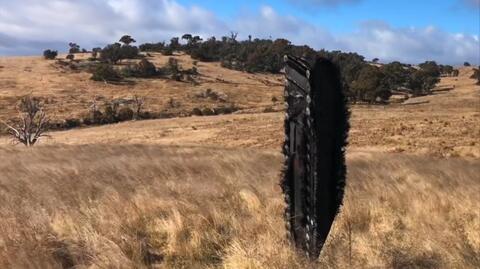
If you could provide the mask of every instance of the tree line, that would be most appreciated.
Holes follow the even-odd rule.
[[[149,52],[160,52],[168,56],[174,51],[182,51],[188,54],[195,60],[210,62],[221,62],[222,66],[226,68],[255,73],[255,72],[280,73],[283,67],[283,55],[289,54],[304,58],[311,62],[317,57],[324,57],[333,61],[340,69],[344,83],[345,92],[351,102],[384,102],[395,92],[402,91],[415,96],[429,94],[439,80],[440,76],[457,76],[459,72],[449,65],[441,65],[433,61],[427,61],[417,66],[396,62],[385,64],[377,64],[380,59],[376,58],[369,62],[362,56],[356,53],[349,53],[338,51],[315,50],[308,46],[293,45],[289,40],[283,39],[272,40],[268,39],[252,39],[250,35],[248,40],[238,41],[236,33],[231,33],[230,36],[224,36],[220,39],[213,37],[204,40],[198,36],[188,34],[182,35],[183,45],[179,42],[181,38],[173,37],[168,45],[164,42],[141,44],[139,50]]]
[[[137,41],[128,35],[121,37],[119,41],[101,48],[93,48],[91,60],[99,60],[107,66],[99,67],[100,71],[112,71],[111,67],[123,59],[133,59],[141,57],[140,52],[159,52],[165,55],[171,55],[176,51],[186,52],[195,60],[209,62],[220,62],[223,67],[246,72],[280,73],[283,67],[283,55],[290,54],[313,62],[316,57],[323,57],[331,60],[338,66],[341,72],[346,95],[352,103],[359,102],[378,103],[386,102],[392,94],[400,91],[415,96],[430,94],[441,76],[457,76],[459,72],[449,65],[441,65],[433,61],[427,61],[416,66],[395,61],[387,64],[379,64],[378,57],[369,62],[363,56],[356,53],[338,51],[316,50],[306,45],[301,46],[295,45],[286,39],[252,39],[251,35],[247,40],[239,41],[235,32],[231,32],[230,35],[221,38],[211,37],[206,40],[197,35],[185,34],[181,37],[173,37],[168,44],[164,42],[142,44],[137,47],[132,44]],[[70,54],[68,59],[74,60],[73,53],[86,52],[74,43],[70,43]],[[56,58],[56,51],[46,50],[44,54],[45,58]],[[149,70],[153,70],[148,62],[143,61],[143,65]]]

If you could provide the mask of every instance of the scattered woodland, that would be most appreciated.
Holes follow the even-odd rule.
[[[253,73],[280,73],[283,67],[283,55],[290,54],[312,61],[317,57],[324,57],[333,61],[340,69],[343,76],[345,92],[351,102],[386,103],[394,91],[402,90],[416,96],[429,94],[434,87],[439,81],[439,76],[458,76],[458,71],[451,66],[438,64],[434,61],[427,61],[416,66],[397,62],[379,64],[378,57],[369,62],[362,56],[356,53],[348,53],[337,51],[315,50],[308,46],[298,46],[285,39],[270,40],[250,38],[244,41],[236,41],[237,34],[232,32],[229,37],[225,36],[219,41],[214,36],[204,41],[198,36],[187,34],[182,36],[183,44],[178,37],[171,38],[169,45],[164,42],[141,44],[138,48],[132,44],[136,42],[130,35],[125,35],[116,43],[108,45],[102,49],[98,48],[92,49],[92,61],[98,60],[102,63],[94,68],[92,79],[97,80],[117,81],[124,77],[141,77],[168,76],[179,81],[182,74],[196,74],[195,68],[188,70],[179,70],[178,63],[170,62],[167,67],[157,68],[147,60],[143,60],[135,66],[129,66],[121,70],[120,74],[113,71],[113,65],[124,59],[130,59],[142,57],[141,52],[158,52],[168,56],[177,51],[185,52],[193,59],[204,62],[221,62],[221,67]],[[74,53],[84,52],[76,43],[71,43],[68,58],[74,59]],[[52,51],[46,50],[46,58],[52,58]]]
[[[432,94],[441,77],[456,77],[460,72],[451,66],[438,64],[431,60],[414,66],[398,62],[380,63],[378,57],[369,61],[359,54],[337,51],[315,50],[307,46],[298,46],[285,39],[270,40],[249,38],[243,41],[237,41],[237,34],[233,33],[218,40],[214,37],[205,40],[187,33],[180,38],[173,37],[168,44],[164,42],[143,44],[135,46],[136,40],[128,35],[122,36],[118,42],[89,50],[82,49],[80,45],[72,42],[68,44],[68,53],[64,58],[58,58],[58,51],[47,49],[42,53],[46,61],[54,61],[56,67],[71,72],[86,72],[91,74],[90,79],[99,83],[131,86],[137,79],[168,80],[187,83],[197,86],[201,83],[197,80],[199,76],[198,63],[218,62],[223,68],[255,74],[281,74],[283,65],[283,55],[290,54],[312,61],[317,57],[324,57],[332,60],[341,70],[345,94],[352,104],[378,104],[385,105],[395,101]],[[35,99],[35,108],[41,112],[34,115],[23,107],[17,107],[18,111],[31,118],[20,117],[4,119],[4,124],[7,128],[1,131],[11,133],[21,143],[32,146],[47,129],[68,129],[82,126],[108,124],[124,121],[184,115],[185,113],[162,113],[145,109],[147,96],[133,94],[127,105],[118,100],[106,100],[100,106],[95,99],[91,100],[88,111],[78,116],[54,120],[44,115],[42,108],[45,102],[39,97],[24,96],[20,101],[24,103]],[[215,107],[193,107],[186,115],[206,116],[233,113],[242,109],[233,102],[227,102],[222,93],[209,88],[197,96],[223,101],[222,105]],[[192,67],[184,68],[174,54],[187,54],[192,60]],[[156,66],[151,60],[154,52],[170,58],[161,66]],[[278,111],[274,107],[281,97],[272,96],[273,106],[265,108],[266,113]],[[179,104],[171,97],[166,104],[173,108]],[[475,68],[472,77],[480,81],[480,70]],[[21,123],[27,119],[29,127]],[[20,136],[33,138],[19,140]],[[466,62],[465,66],[471,65]]]

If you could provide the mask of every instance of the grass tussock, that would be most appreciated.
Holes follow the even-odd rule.
[[[282,214],[284,205],[278,182],[282,160],[279,154],[255,150],[230,150],[149,146],[93,146],[42,146],[32,149],[0,149],[0,268],[279,268],[474,268],[480,266],[480,223],[478,195],[480,191],[478,161],[451,159],[438,160],[425,157],[391,154],[352,153],[349,157],[349,182],[344,206],[319,261],[309,264],[294,252],[286,240]]]

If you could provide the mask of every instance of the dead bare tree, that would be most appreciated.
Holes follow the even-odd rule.
[[[235,43],[238,35],[238,32],[232,31],[230,33],[230,41],[233,43]]]
[[[133,118],[134,120],[138,120],[139,119],[143,108],[145,103],[145,98],[143,97],[139,97],[138,95],[134,95],[133,99],[134,103],[134,114]]]
[[[49,119],[43,109],[40,100],[37,98],[32,97],[30,95],[23,97],[20,101],[18,108],[20,114],[18,123],[13,126],[3,121],[1,121],[8,129],[9,133],[11,134],[14,141],[18,143],[21,143],[28,147],[32,146],[42,137],[49,137],[45,133],[48,127]]]

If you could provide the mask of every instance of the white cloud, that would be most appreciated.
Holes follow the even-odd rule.
[[[326,29],[309,24],[292,16],[280,16],[275,10],[268,6],[265,6],[260,9],[260,12],[251,14],[242,14],[242,16],[234,22],[233,28],[239,31],[240,37],[244,38],[250,34],[255,37],[264,38],[285,38],[292,41],[295,44],[308,44],[312,46],[317,46],[321,44],[329,49],[335,49],[337,44],[336,44],[334,36]]]
[[[339,50],[354,52],[364,55],[367,59],[378,58],[385,62],[397,60],[412,63],[417,63],[429,60],[435,60],[441,63],[458,64],[468,61],[475,63],[480,63],[480,43],[477,36],[460,33],[447,33],[433,26],[422,28],[395,28],[382,21],[364,21],[357,30],[348,34],[334,35],[327,30],[290,16],[281,16],[270,7],[263,7],[258,13],[249,17],[242,16],[243,19],[236,24],[237,30],[245,35],[250,34],[266,38],[271,37],[275,38],[284,37],[296,44],[308,44],[316,49]]]
[[[480,62],[479,37],[462,33],[447,33],[433,26],[422,28],[396,28],[380,21],[370,21],[363,23],[355,31],[348,34],[333,34],[325,28],[308,23],[296,17],[280,15],[272,7],[266,6],[250,14],[242,14],[228,21],[223,21],[210,11],[197,6],[184,6],[173,0],[85,0],[81,1],[53,0],[47,1],[25,0],[12,1],[0,0],[0,55],[28,54],[39,55],[43,49],[49,48],[65,50],[69,41],[74,41],[87,48],[104,45],[116,41],[122,34],[130,34],[140,42],[155,42],[169,39],[173,36],[180,36],[185,33],[199,34],[204,37],[225,35],[231,30],[239,31],[241,38],[246,38],[250,33],[253,37],[270,38],[286,38],[297,44],[307,44],[317,49],[324,48],[330,50],[338,49],[360,53],[368,58],[377,57],[385,61],[397,60],[414,63],[429,60],[434,60],[444,63],[458,64],[467,61],[476,63]]]
[[[432,26],[421,28],[394,28],[388,25],[381,25],[373,23],[366,23],[357,31],[351,34],[339,37],[345,49],[357,52],[369,58],[377,57],[386,61],[398,60],[406,62],[414,63],[426,60],[435,60],[442,63],[459,64],[466,60],[478,63],[480,62],[480,44],[477,38],[473,35],[468,35],[461,33],[448,33]]]
[[[116,41],[122,34],[131,34],[140,42],[167,40],[173,36],[177,36],[187,32],[192,32],[205,35],[216,34],[227,31],[226,24],[217,19],[215,15],[207,10],[195,6],[185,7],[172,0],[147,1],[137,0],[108,0],[104,1],[90,0],[77,1],[59,0],[42,1],[30,0],[11,1],[7,0],[0,0],[0,54],[36,54],[46,47],[37,47],[43,44],[52,46],[52,48],[64,50],[69,41],[73,41],[87,48],[102,45]],[[11,44],[18,46],[16,51]],[[28,44],[36,45],[29,48]]]

